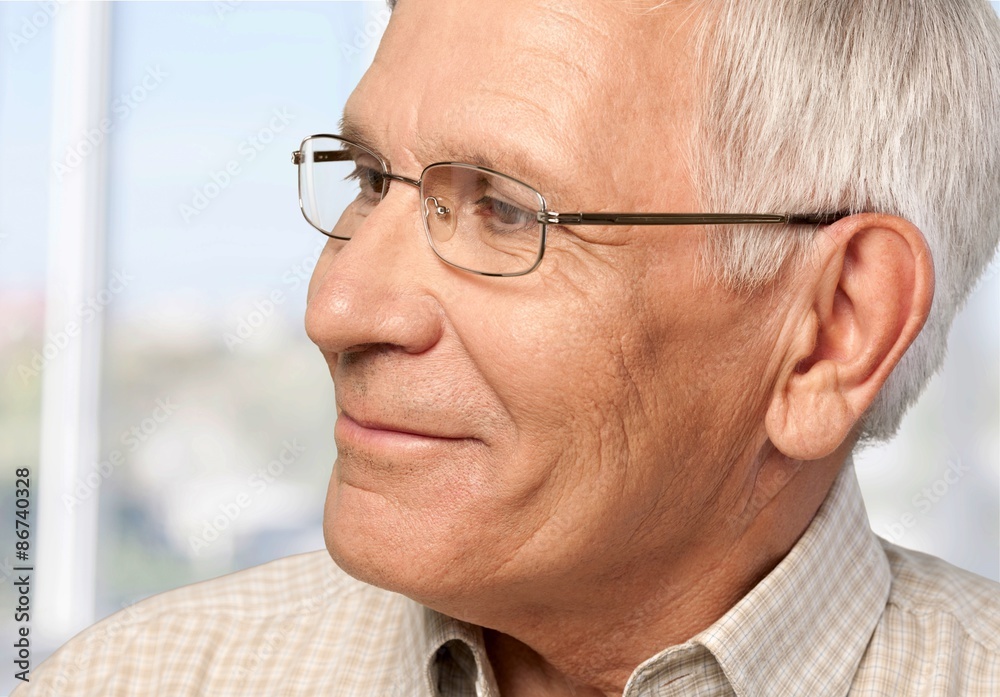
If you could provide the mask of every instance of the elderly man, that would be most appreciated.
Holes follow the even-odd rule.
[[[943,356],[948,325],[996,246],[1000,220],[1000,23],[984,0],[675,0],[399,1],[373,65],[350,99],[338,134],[308,137],[296,154],[304,215],[330,239],[312,278],[306,325],[331,368],[339,411],[335,432],[339,452],[326,501],[326,553],[296,557],[154,598],[82,635],[54,656],[19,695],[700,695],[1000,695],[1000,592],[995,584],[876,538],[869,529],[850,458],[859,441],[888,438]]]

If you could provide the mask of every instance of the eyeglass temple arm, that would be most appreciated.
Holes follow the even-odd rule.
[[[777,224],[828,225],[850,215],[846,212],[814,214],[654,214],[628,213],[559,213],[552,211],[544,210],[537,213],[538,222],[550,225],[698,225],[725,224]]]
[[[346,161],[352,159],[352,155],[346,151],[340,150],[332,150],[330,151],[312,151],[312,157],[313,162]],[[300,150],[297,150],[292,153],[292,163],[295,165],[302,165],[305,161],[304,153]]]
[[[817,214],[653,214],[629,213],[562,213],[546,210],[537,212],[537,222],[552,225],[698,225],[723,224],[778,224],[827,225],[850,215],[844,212]],[[347,161],[353,157],[349,152],[342,150],[329,150],[312,152],[314,162]],[[304,162],[303,151],[296,151],[292,153],[292,163],[298,165]]]

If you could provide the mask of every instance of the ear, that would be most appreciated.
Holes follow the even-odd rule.
[[[922,233],[906,220],[888,215],[859,213],[826,227],[817,239],[815,264],[796,273],[791,292],[796,301],[785,328],[785,354],[764,422],[772,444],[787,457],[799,460],[816,460],[831,454],[845,441],[923,325],[930,310],[933,295],[934,275],[930,252]]]

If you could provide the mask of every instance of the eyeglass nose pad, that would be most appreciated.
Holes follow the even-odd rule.
[[[434,241],[443,243],[449,241],[455,232],[455,216],[451,215],[451,210],[447,207],[436,197],[428,196],[423,200],[424,215]]]

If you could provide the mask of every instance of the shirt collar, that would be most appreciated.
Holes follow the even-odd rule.
[[[453,686],[466,687],[456,692],[481,697],[499,697],[499,691],[486,651],[482,628],[460,621],[414,603],[409,607],[403,629],[405,636],[411,637],[412,649],[401,656],[397,695],[402,696],[438,697],[441,693],[448,697],[457,691],[439,693],[437,682],[442,675],[450,676],[449,681]]]
[[[808,694],[817,697],[841,697],[846,694],[888,598],[891,579],[888,563],[870,527],[852,461],[848,459],[812,522],[797,543],[771,573],[714,624],[684,644],[668,648],[635,668],[624,694],[639,694],[653,682],[663,685],[687,677],[728,681],[737,697],[767,694]],[[414,604],[404,631],[414,639],[414,649],[401,659],[400,695],[439,696],[435,682],[442,661],[453,661],[480,697],[494,697],[499,694],[486,652],[481,629]],[[451,642],[461,642],[469,651],[440,651]]]
[[[883,613],[892,582],[888,562],[870,526],[852,461],[848,458],[825,501],[802,537],[771,573],[713,625],[692,640],[710,650],[720,664],[737,695],[786,694],[806,694],[822,697],[846,695],[871,637]]]

